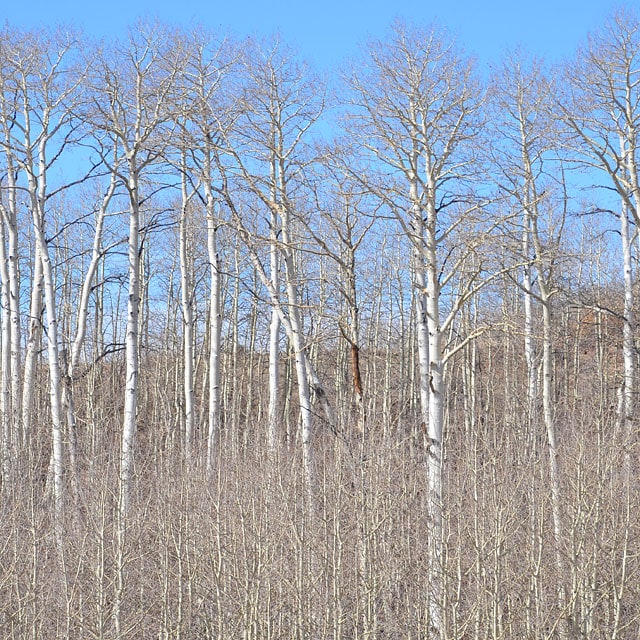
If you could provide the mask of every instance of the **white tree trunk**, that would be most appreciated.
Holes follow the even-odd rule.
[[[567,638],[569,633],[569,626],[566,617],[567,600],[565,584],[565,565],[561,548],[563,532],[563,523],[558,458],[557,438],[552,403],[552,323],[550,306],[548,297],[541,286],[541,298],[543,314],[543,386],[542,393],[543,413],[546,432],[549,461],[549,478],[551,489],[551,504],[554,548],[557,574],[557,600],[561,618],[559,624],[560,638]]]
[[[42,272],[46,317],[50,407],[52,443],[51,467],[53,479],[54,515],[54,529],[62,563],[62,543],[64,515],[63,460],[63,427],[61,395],[62,379],[59,355],[58,326],[55,282],[49,249],[44,230],[47,193],[47,161],[46,152],[49,126],[50,108],[46,107],[41,116],[41,132],[35,149],[36,155],[32,155],[32,134],[30,116],[27,103],[24,112],[24,146],[26,153],[22,166],[27,175],[30,211],[31,210],[36,245]]]
[[[304,342],[300,312],[300,302],[294,258],[290,234],[290,226],[289,213],[286,206],[282,206],[280,212],[284,262],[286,283],[287,301],[287,309],[290,326],[289,338],[294,352],[295,368],[298,387],[298,393],[303,461],[308,492],[312,492],[314,485],[313,474],[312,433],[313,419],[309,379],[307,373],[307,347]]]
[[[13,455],[12,449],[16,445],[12,438],[11,419],[12,412],[11,401],[11,323],[9,274],[6,243],[6,228],[4,218],[0,222],[0,275],[1,279],[0,302],[1,314],[0,318],[1,328],[1,349],[0,394],[1,442],[1,459],[2,487],[6,490],[11,486],[11,470]]]
[[[52,461],[55,528],[59,546],[61,548],[64,516],[64,498],[63,475],[64,470],[63,453],[62,387],[61,383],[62,377],[59,356],[57,313],[53,270],[43,227],[44,221],[43,215],[45,186],[42,172],[38,187],[30,178],[30,188],[33,189],[31,201],[34,227],[42,269],[47,331],[47,349],[49,376],[49,387],[52,441]]]
[[[445,388],[443,350],[440,320],[440,285],[438,279],[438,267],[435,202],[431,201],[427,205],[427,220],[424,249],[427,263],[426,310],[428,333],[428,356],[429,360],[427,446],[428,505],[430,522],[429,555],[429,579],[430,583],[429,604],[430,623],[435,635],[441,632],[443,620],[442,606],[443,584],[443,559],[442,555],[443,533],[442,509],[443,505],[442,482],[442,466]]]
[[[550,279],[550,268],[545,269],[544,258],[546,252],[538,232],[537,199],[534,192],[531,206],[535,212],[532,216],[532,238],[538,265],[538,280],[539,294],[543,317],[542,338],[542,398],[543,418],[547,439],[547,448],[549,460],[549,478],[551,493],[551,503],[553,538],[557,578],[557,605],[561,616],[558,627],[561,640],[568,638],[570,625],[567,616],[568,604],[565,583],[566,566],[563,559],[562,544],[564,525],[559,473],[557,435],[553,406],[553,348]]]
[[[634,299],[631,240],[629,225],[628,210],[623,201],[620,216],[623,265],[624,299],[623,342],[623,360],[624,374],[622,388],[622,404],[619,421],[623,428],[625,441],[625,454],[624,461],[627,477],[630,477],[631,457],[630,451],[632,444],[632,421],[634,410],[634,396],[636,384],[636,362],[634,332]]]
[[[188,211],[191,197],[188,193],[187,188],[186,160],[183,153],[182,159],[181,186],[182,201],[179,224],[179,242],[181,289],[181,302],[183,321],[183,359],[184,413],[184,450],[187,463],[191,464],[195,416],[194,395],[194,370],[193,339],[194,327],[192,294],[188,262],[188,244],[187,237]]]
[[[222,307],[222,290],[220,260],[218,253],[217,238],[218,222],[216,218],[215,202],[210,182],[211,178],[210,163],[207,161],[204,179],[205,183],[206,208],[207,216],[207,243],[210,274],[210,306],[209,329],[210,336],[209,359],[209,399],[208,422],[207,468],[212,469],[220,436],[221,422],[221,381]]]
[[[228,200],[231,209],[239,232],[244,239],[249,253],[249,257],[263,285],[268,292],[271,303],[277,312],[286,335],[293,348],[295,343],[304,346],[299,333],[296,338],[288,312],[291,310],[291,300],[298,300],[297,288],[294,286],[286,305],[281,300],[273,286],[255,250],[250,241],[250,233],[242,226],[242,221],[235,210],[232,200]],[[334,412],[325,391],[324,386],[313,364],[308,357],[307,350],[304,348],[295,352],[295,359],[300,359],[304,366],[307,380],[306,387],[308,392],[312,388],[319,401],[328,424],[332,431],[336,431],[336,420]],[[299,301],[294,307],[299,312]],[[285,254],[285,268],[287,258]],[[298,376],[298,368],[295,372]]]
[[[0,211],[4,228],[5,242],[9,246],[5,248],[7,276],[7,282],[3,281],[3,287],[7,287],[8,305],[4,321],[8,323],[10,356],[11,402],[8,406],[12,445],[16,450],[21,443],[25,445],[21,420],[21,358],[20,293],[17,200],[19,189],[17,182],[17,171],[18,163],[13,149],[12,130],[12,114],[5,112],[5,103],[3,103],[1,126],[5,143],[4,149],[6,188],[2,191],[6,192],[6,200],[0,197]]]
[[[269,345],[269,393],[268,416],[268,446],[271,453],[275,452],[278,447],[280,429],[279,428],[280,408],[279,397],[280,375],[280,339],[281,325],[280,318],[276,309],[271,310]],[[278,260],[277,248],[272,246],[270,250],[271,266],[271,279],[274,289],[278,290],[279,285],[277,272],[279,259]]]
[[[14,447],[18,447],[23,431],[21,423],[21,357],[22,349],[21,342],[19,256],[17,214],[17,198],[18,189],[16,185],[14,163],[11,154],[7,154],[7,176],[9,199],[8,207],[3,214],[8,242],[8,274],[9,300],[11,355],[11,386],[12,438]]]
[[[413,245],[413,267],[415,283],[416,327],[419,373],[419,390],[422,428],[423,434],[427,433],[429,421],[430,377],[430,360],[428,314],[427,302],[428,290],[422,247]],[[415,242],[422,243],[423,233],[422,211],[418,208],[413,217],[416,237]]]
[[[35,390],[36,372],[36,367],[39,354],[42,336],[42,325],[41,318],[43,303],[43,279],[39,245],[36,244],[33,260],[34,264],[27,339],[25,351],[25,359],[23,375],[21,406],[22,420],[22,437],[24,446],[28,446],[31,435],[31,420]]]
[[[14,446],[18,446],[21,439],[24,444],[24,430],[21,421],[21,375],[22,341],[20,299],[19,257],[18,240],[18,233],[15,210],[8,225],[9,274],[11,339],[11,384]]]
[[[138,348],[139,336],[140,288],[139,210],[137,167],[132,159],[129,169],[130,173],[129,182],[130,204],[129,223],[128,258],[129,284],[128,289],[127,320],[125,342],[126,371],[125,378],[125,394],[120,463],[120,488],[119,511],[121,520],[125,520],[129,508],[132,479],[136,426],[139,366],[139,352]]]
[[[522,280],[524,315],[524,348],[528,382],[527,387],[527,404],[529,421],[531,425],[534,418],[535,408],[537,397],[537,372],[533,331],[533,299],[532,288],[533,284],[532,271],[532,265],[528,262],[530,258],[530,214],[525,207],[522,237],[522,253],[525,263],[522,270]]]
[[[128,161],[129,165],[128,189],[130,202],[129,222],[128,259],[129,277],[125,350],[126,365],[124,410],[121,440],[117,532],[116,589],[113,615],[117,637],[122,636],[121,618],[125,581],[125,543],[133,480],[133,470],[137,422],[136,418],[138,393],[139,361],[140,262],[139,233],[140,218],[138,170],[135,159],[130,157]]]
[[[271,312],[269,347],[269,393],[268,416],[268,444],[269,450],[272,454],[277,450],[279,431],[279,408],[280,358],[280,338],[281,324],[277,309],[273,306]],[[279,261],[278,234],[278,218],[273,208],[270,212],[270,279],[273,290],[277,292],[279,288]],[[271,161],[271,176],[272,184],[275,185],[275,159]],[[275,193],[272,191],[272,199],[276,202]]]
[[[70,463],[74,497],[77,497],[79,490],[79,482],[77,464],[77,429],[74,399],[74,380],[86,336],[90,297],[102,255],[102,233],[108,208],[116,188],[116,174],[112,173],[110,183],[96,216],[91,258],[83,281],[78,308],[75,336],[71,348],[71,353],[68,358],[65,378],[66,382],[62,390],[62,403],[66,410],[67,431],[69,442]]]

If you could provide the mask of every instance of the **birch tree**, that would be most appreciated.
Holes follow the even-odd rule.
[[[190,217],[191,204],[193,193],[188,186],[186,160],[186,154],[184,149],[181,153],[180,167],[181,171],[181,201],[179,219],[179,252],[181,303],[183,322],[183,353],[184,417],[185,421],[184,432],[184,449],[187,462],[191,464],[194,425],[195,421],[194,370],[194,358],[193,354],[194,342],[194,317],[192,284],[189,270],[187,229]]]
[[[207,249],[209,261],[210,302],[209,319],[209,347],[207,467],[212,468],[222,422],[221,381],[222,337],[222,267],[219,245],[219,231],[223,222],[220,215],[220,194],[221,178],[218,170],[221,139],[228,131],[232,121],[233,90],[229,82],[237,62],[235,48],[230,41],[216,39],[212,34],[196,30],[192,36],[184,37],[181,44],[186,54],[186,64],[181,81],[185,91],[185,105],[184,142],[189,150],[183,170],[185,180],[188,175],[194,187],[194,195],[198,197],[204,208],[207,228]],[[183,187],[183,203],[185,198],[186,183]],[[188,372],[185,368],[185,386]]]
[[[530,62],[521,57],[511,57],[493,81],[491,95],[494,136],[503,142],[495,147],[493,160],[499,171],[498,186],[518,212],[516,220],[520,228],[521,238],[517,261],[522,264],[520,285],[523,295],[524,319],[524,351],[527,369],[527,393],[530,428],[535,429],[537,422],[537,361],[534,330],[534,305],[541,307],[542,323],[542,414],[548,453],[554,547],[558,585],[558,609],[561,613],[560,632],[563,638],[569,637],[570,609],[565,583],[566,569],[563,550],[565,529],[562,507],[558,433],[554,408],[553,349],[553,316],[552,297],[559,292],[554,282],[558,255],[557,249],[561,244],[565,222],[564,173],[558,146],[559,137],[551,116],[552,84],[544,75],[539,61]],[[554,217],[549,212],[556,207],[561,213]],[[551,204],[554,192],[561,195]]]
[[[301,248],[296,232],[297,218],[301,215],[296,190],[301,188],[306,159],[304,148],[306,136],[323,111],[322,96],[302,65],[296,62],[290,50],[277,41],[273,46],[253,49],[245,64],[246,79],[238,118],[230,135],[225,136],[225,151],[231,162],[229,175],[237,186],[252,197],[259,207],[269,213],[270,273],[261,262],[256,241],[260,236],[252,233],[242,218],[238,201],[233,200],[230,181],[225,183],[225,193],[236,224],[247,244],[251,258],[267,290],[277,319],[272,315],[270,346],[270,429],[274,428],[278,374],[277,333],[281,322],[290,342],[294,355],[300,416],[303,463],[309,489],[313,486],[312,432],[313,428],[312,390],[322,407],[330,426],[335,426],[335,419],[323,385],[309,357],[309,346],[304,331],[300,290],[302,278],[298,267]],[[283,261],[284,297],[279,288],[278,257]]]
[[[51,187],[49,181],[52,166],[78,138],[78,122],[72,117],[83,75],[78,66],[78,42],[72,34],[55,33],[31,34],[19,34],[15,32],[12,37],[12,46],[5,49],[5,67],[13,69],[14,83],[11,88],[14,111],[4,123],[4,137],[2,145],[9,163],[14,166],[24,182],[19,185],[25,194],[25,205],[32,219],[38,265],[34,277],[34,306],[38,307],[38,289],[42,278],[46,316],[46,327],[52,443],[51,468],[52,472],[56,530],[59,546],[61,546],[64,496],[63,481],[64,464],[63,439],[62,379],[54,266],[46,228],[51,199],[70,186],[68,182]],[[11,202],[11,191],[17,187],[15,177],[9,180],[9,207],[3,212],[10,229],[14,226],[16,204]],[[69,448],[70,461],[75,459],[72,439]],[[14,402],[18,403],[17,376],[13,383],[16,394]],[[14,368],[18,367],[18,354],[14,358]],[[13,322],[18,322],[16,311],[13,311]],[[33,379],[25,379],[25,386],[33,383]],[[18,341],[13,346],[18,351]]]
[[[1,434],[2,460],[2,482],[4,486],[11,486],[11,471],[13,452],[15,448],[14,439],[15,435],[12,431],[12,427],[15,422],[12,418],[12,402],[10,376],[12,370],[11,351],[10,292],[10,282],[7,251],[6,228],[5,222],[3,219],[0,223],[0,274],[2,285],[0,302],[2,311],[1,357],[0,386],[0,409],[2,420]],[[0,204],[3,215],[6,210],[4,205]]]
[[[85,344],[88,328],[91,294],[97,286],[98,269],[105,254],[111,247],[105,247],[103,243],[103,233],[105,222],[110,211],[110,207],[115,196],[118,183],[116,174],[112,171],[102,197],[93,206],[93,240],[91,244],[89,264],[84,272],[78,301],[74,335],[69,338],[70,344],[64,352],[64,378],[65,382],[62,392],[62,401],[66,414],[67,432],[71,444],[70,449],[71,453],[75,454],[77,447],[77,430],[76,407],[74,395],[83,348]],[[74,490],[77,496],[79,490],[78,465],[74,460],[72,463]],[[117,149],[114,149],[112,158],[117,164]],[[95,356],[101,357],[102,353]]]
[[[522,262],[520,281],[524,314],[524,352],[527,370],[527,400],[529,416],[533,420],[538,395],[537,374],[538,357],[536,351],[534,329],[534,306],[535,256],[532,238],[532,215],[536,214],[540,194],[544,192],[554,166],[554,140],[551,117],[551,105],[550,84],[545,76],[540,61],[530,61],[524,56],[515,53],[507,58],[502,68],[492,79],[490,90],[491,119],[489,125],[492,136],[497,142],[488,149],[491,162],[498,172],[497,187],[506,198],[509,206],[516,206],[519,215],[514,219],[520,231],[519,262]]]
[[[17,107],[17,91],[15,71],[10,65],[1,65],[0,70],[0,114],[4,144],[2,148],[2,180],[0,184],[0,207],[2,234],[0,238],[2,291],[2,394],[1,398],[2,424],[2,477],[4,486],[10,486],[10,479],[12,448],[15,452],[20,413],[20,389],[21,359],[18,260],[18,225],[18,193],[15,152],[11,144],[12,136],[11,130]],[[0,36],[0,56],[8,59],[11,35],[6,28]]]
[[[481,95],[470,60],[464,58],[446,36],[433,28],[424,30],[395,23],[387,42],[369,42],[361,67],[347,76],[352,109],[347,116],[347,128],[370,157],[376,176],[366,180],[366,186],[379,197],[395,216],[410,245],[416,305],[417,353],[419,364],[420,413],[427,451],[428,506],[430,519],[428,580],[430,584],[428,637],[439,638],[443,630],[443,489],[443,452],[445,385],[445,364],[453,351],[447,348],[447,336],[458,310],[475,290],[480,271],[472,272],[467,284],[446,313],[442,307],[442,294],[458,269],[464,268],[466,254],[460,255],[447,270],[447,246],[463,222],[469,222],[478,208],[478,201],[469,194],[468,183],[474,172],[474,146],[478,141]]]
[[[569,143],[582,164],[604,174],[607,179],[604,187],[616,193],[619,202],[600,205],[604,209],[613,210],[616,205],[622,239],[622,264],[625,301],[624,305],[623,348],[624,375],[620,393],[622,402],[618,413],[631,447],[631,420],[633,415],[637,390],[636,356],[633,347],[635,331],[632,262],[628,218],[632,220],[637,228],[640,224],[640,185],[638,157],[638,148],[640,129],[640,23],[635,15],[628,11],[621,10],[611,16],[599,31],[590,35],[586,46],[579,51],[576,61],[566,75],[568,89],[562,101],[558,105],[569,134]]]
[[[141,259],[140,228],[141,212],[145,198],[145,176],[162,155],[167,137],[166,126],[172,119],[171,105],[175,103],[175,78],[178,66],[166,50],[169,41],[166,32],[157,26],[140,25],[138,29],[131,31],[127,42],[117,44],[113,49],[101,51],[92,78],[90,105],[86,113],[87,120],[97,131],[105,134],[122,153],[114,158],[104,157],[103,161],[115,174],[126,191],[128,204],[128,295],[125,346],[126,367],[119,478],[117,583],[113,615],[116,632],[121,635],[121,613],[125,583],[125,565],[124,548],[134,475],[134,463],[139,371],[139,328],[141,285]]]
[[[5,151],[6,167],[6,191],[0,187],[0,212],[6,240],[5,258],[7,267],[2,276],[3,295],[6,295],[3,308],[3,337],[10,354],[8,359],[10,386],[10,405],[6,407],[6,415],[4,419],[10,420],[9,430],[14,449],[26,443],[25,425],[21,423],[21,390],[22,358],[19,263],[18,224],[18,186],[16,182],[16,165],[12,150],[8,147]],[[6,125],[9,121],[6,111],[2,116],[2,122]],[[10,132],[5,127],[4,140],[10,139]]]

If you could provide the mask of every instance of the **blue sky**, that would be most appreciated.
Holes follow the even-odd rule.
[[[276,30],[308,60],[327,70],[357,52],[358,45],[371,36],[382,37],[395,17],[427,25],[436,20],[458,37],[459,43],[485,67],[498,60],[504,49],[520,46],[552,63],[572,54],[576,47],[620,2],[612,0],[543,0],[524,2],[516,0],[400,0],[389,2],[382,0],[326,0],[315,3],[303,0],[172,0],[31,0],[3,0],[0,18],[15,26],[30,27],[59,23],[72,23],[94,36],[121,34],[139,17],[156,17],[166,22],[185,26],[196,22],[240,36],[272,34]]]

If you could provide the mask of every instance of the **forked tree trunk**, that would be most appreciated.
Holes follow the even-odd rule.
[[[313,471],[314,467],[312,444],[311,439],[312,435],[313,417],[308,372],[307,374],[308,360],[307,346],[304,342],[300,310],[300,299],[297,281],[297,277],[290,233],[290,222],[289,213],[285,204],[280,207],[280,215],[285,273],[286,281],[285,285],[287,296],[287,313],[290,325],[289,337],[293,349],[297,383],[300,414],[300,421],[303,462],[308,492],[312,491],[314,487]]]
[[[76,330],[66,368],[65,377],[65,383],[62,389],[62,404],[66,411],[67,432],[70,445],[70,453],[71,479],[74,498],[78,497],[80,491],[77,463],[77,426],[74,396],[74,385],[76,374],[87,332],[87,325],[89,314],[89,304],[102,254],[102,233],[108,208],[116,189],[116,175],[112,173],[110,183],[96,216],[95,227],[91,257],[82,285],[77,314]]]

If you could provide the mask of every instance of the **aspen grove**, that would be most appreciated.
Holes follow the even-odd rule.
[[[638,639],[640,626],[640,421],[636,416],[640,335],[637,325],[640,245],[640,19],[621,9],[588,36],[573,58],[556,67],[515,50],[489,71],[482,70],[444,28],[395,22],[384,39],[366,42],[357,58],[325,79],[280,38],[236,40],[207,31],[140,22],[122,39],[94,42],[69,28],[24,31],[7,25],[0,32],[0,633],[3,638],[329,639]]]

